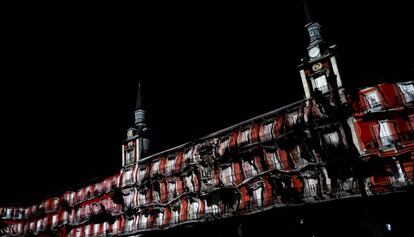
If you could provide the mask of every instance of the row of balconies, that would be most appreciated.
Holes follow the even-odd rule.
[[[411,82],[393,84],[385,83],[380,84],[375,87],[366,88],[359,91],[359,98],[355,101],[354,101],[352,106],[355,117],[356,116],[364,115],[368,113],[374,113],[400,109],[404,107],[412,107],[414,104],[414,88],[412,80]]]
[[[163,167],[166,163],[159,164],[159,160],[154,162],[157,171],[153,170],[154,165],[146,167],[142,169],[143,166],[138,165],[124,170],[121,176],[121,187],[138,186],[143,190],[147,187],[157,183],[178,183],[183,184],[183,189],[195,191],[200,185],[201,181],[206,182],[212,181],[216,183],[220,183],[225,186],[233,183],[233,180],[243,180],[254,176],[261,172],[271,169],[277,169],[281,171],[290,171],[295,169],[299,169],[309,163],[316,163],[320,162],[319,156],[315,156],[309,155],[307,149],[303,150],[301,145],[291,146],[289,150],[279,148],[270,150],[261,148],[257,146],[250,152],[238,156],[220,164],[217,164],[212,167],[207,167],[204,165],[194,164],[192,169],[188,169],[180,173],[170,173],[175,175],[164,176],[166,175],[159,176],[160,172],[166,174],[169,172],[162,172],[170,169],[168,167],[176,167],[174,163],[169,166]],[[228,177],[231,172],[235,178],[230,181],[223,177]],[[219,182],[215,182],[216,176],[219,178]],[[200,171],[202,176],[197,176]],[[210,180],[205,179],[207,175]],[[162,188],[158,188],[160,191]]]
[[[154,202],[154,190],[147,190],[146,194],[140,197],[138,193],[143,190],[135,189],[136,195],[129,199],[124,199],[124,207],[122,211],[122,205],[113,203],[112,195],[82,203],[69,212],[62,210],[55,214],[49,213],[44,218],[40,218],[30,221],[11,223],[5,233],[16,236],[30,233],[34,234],[60,230],[64,226],[73,228],[68,228],[70,236],[84,236],[122,234],[172,227],[176,225],[202,220],[206,218],[220,218],[263,210],[265,208],[312,200],[327,199],[337,195],[347,196],[356,194],[360,192],[358,183],[351,176],[347,179],[341,179],[331,180],[329,174],[330,170],[316,165],[313,169],[297,170],[289,170],[292,172],[280,172],[279,167],[290,167],[286,164],[277,165],[274,159],[274,155],[267,154],[260,162],[269,162],[274,166],[274,170],[267,170],[243,169],[242,165],[233,164],[223,167],[232,167],[232,169],[220,174],[220,182],[230,184],[230,185],[215,192],[199,192],[195,190],[194,195],[189,195],[188,190],[182,190],[182,195],[178,195],[168,203]],[[411,186],[413,160],[400,160],[395,163],[397,169],[388,167],[389,175],[375,175],[369,179],[365,185],[368,194],[382,192],[391,191],[395,188]],[[116,219],[114,223],[106,221],[95,223],[90,221],[92,216],[102,214],[104,210],[110,212]],[[166,186],[160,190],[158,200],[167,200],[170,192]],[[253,158],[253,162],[259,162],[258,158]],[[237,168],[241,173],[234,172]],[[115,209],[111,210],[111,203]],[[133,211],[125,212],[132,209]]]
[[[366,146],[368,152],[371,149],[387,149],[391,148],[398,149],[404,148],[409,145],[414,145],[414,133],[410,132],[411,133],[400,133],[393,135],[387,136],[383,136],[367,142],[365,144],[365,148]]]
[[[42,218],[10,225],[12,235],[25,235],[30,233],[34,234],[55,231],[64,225],[69,226],[75,226],[69,234],[69,236],[77,236],[81,231],[81,236],[87,236],[96,234],[90,229],[93,225],[93,231],[101,231],[100,234],[113,234],[127,231],[146,230],[154,227],[163,228],[186,223],[190,221],[199,220],[207,215],[222,216],[229,215],[237,211],[242,212],[251,211],[274,204],[277,200],[273,197],[274,189],[270,180],[270,176],[263,175],[256,179],[252,179],[239,187],[239,191],[234,190],[242,195],[237,195],[236,201],[229,206],[222,202],[223,197],[216,198],[212,198],[207,194],[199,198],[195,197],[188,199],[188,196],[182,196],[178,198],[174,202],[162,207],[147,209],[143,208],[139,211],[128,217],[122,215],[122,210],[119,205],[116,212],[120,214],[116,221],[112,224],[96,223],[92,223],[88,224],[91,217],[99,214],[110,209],[103,201],[112,199],[104,199],[99,203],[93,202],[80,206],[77,210],[73,209],[71,213],[62,210],[57,214],[49,214]],[[313,193],[311,186],[305,187],[297,176],[291,178],[292,180],[282,186],[288,189],[292,187],[300,193],[302,188],[304,193]],[[127,208],[132,200],[123,199]],[[218,200],[217,204],[210,199]]]

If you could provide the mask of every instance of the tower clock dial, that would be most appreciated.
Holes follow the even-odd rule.
[[[313,58],[314,58],[320,55],[320,50],[318,46],[315,46],[311,48],[311,50],[310,48],[308,52],[310,57]]]

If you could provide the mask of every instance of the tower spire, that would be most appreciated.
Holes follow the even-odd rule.
[[[303,0],[302,2],[303,2],[304,11],[305,15],[305,20],[306,24],[310,23],[312,20],[311,14],[307,0]]]
[[[143,157],[149,154],[151,140],[150,139],[150,130],[147,126],[146,121],[146,112],[144,109],[142,91],[141,83],[138,83],[137,97],[134,113],[135,118],[134,122],[134,126],[130,127],[127,131],[127,138],[123,147],[123,154],[122,163],[123,167],[129,167],[139,161]]]
[[[137,97],[135,109],[135,125],[139,128],[141,128],[145,126],[145,109],[144,111],[142,100],[143,100],[142,95],[141,87],[141,83],[139,82],[138,84]]]
[[[305,16],[305,27],[307,28],[309,36],[309,44],[308,48],[310,48],[324,41],[323,40],[321,33],[321,25],[317,22],[312,19],[311,11],[309,6],[307,0],[302,0],[303,4]]]
[[[143,108],[142,103],[142,97],[141,86],[141,82],[138,83],[137,97],[135,110],[138,110]]]

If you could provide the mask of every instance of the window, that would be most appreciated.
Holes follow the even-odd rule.
[[[125,207],[130,208],[132,205],[132,198],[133,194],[132,193],[128,193],[127,195],[123,197],[124,199],[124,203]]]
[[[127,153],[126,164],[128,165],[133,163],[134,161],[134,149],[132,148],[128,150]]]
[[[161,212],[158,212],[156,220],[156,225],[158,226],[162,226],[164,221],[164,212],[160,211]]]
[[[278,155],[277,151],[273,152],[265,152],[265,159],[267,164],[271,169],[275,169],[282,170],[282,166],[280,161]]]
[[[146,196],[146,192],[140,192],[139,195],[139,203],[140,201],[139,205],[146,205],[147,203]]]
[[[53,214],[52,221],[52,227],[56,227],[58,224],[58,216],[56,213],[54,216]]]
[[[38,221],[37,219],[37,224],[36,225],[38,233],[39,231],[43,231],[44,227],[43,226],[43,219],[39,219]]]
[[[85,237],[89,237],[90,235],[90,225],[85,225],[84,228],[84,235]]]
[[[240,146],[241,145],[245,143],[247,143],[252,139],[250,138],[251,134],[251,130],[249,129],[247,129],[239,133],[237,140],[237,142]]]
[[[414,85],[411,83],[406,83],[404,84],[398,84],[398,86],[402,92],[404,98],[407,103],[414,101]]]
[[[205,212],[207,213],[216,214],[220,214],[220,212],[219,203],[213,202],[214,203],[209,203],[206,199],[205,201],[205,205],[206,209]]]
[[[190,220],[194,220],[198,219],[199,207],[200,206],[199,202],[195,201],[193,202],[191,202],[190,205],[189,218]]]
[[[370,93],[369,93],[365,95],[365,98],[368,104],[367,105],[370,110],[376,109],[379,110],[382,108],[380,100],[377,92],[375,91]]]
[[[323,75],[319,77],[314,80],[315,84],[315,88],[313,89],[317,89],[323,93],[325,93],[329,91],[328,85],[327,83],[327,79],[325,75]]]
[[[175,197],[176,195],[176,184],[175,180],[170,180],[172,181],[168,182],[167,186],[168,192],[168,198],[171,199]]]
[[[146,164],[142,164],[139,168],[138,181],[140,183],[142,183],[146,175],[147,170],[146,169]]]
[[[317,195],[318,184],[318,180],[316,179],[311,178],[308,178],[304,179],[305,188],[304,189],[304,196],[307,197],[312,197]]]
[[[288,121],[290,126],[296,125],[299,121],[298,122],[299,118],[299,112],[293,112],[289,114]]]
[[[221,142],[219,148],[219,155],[222,156],[225,154],[226,149],[228,149],[230,145],[230,138],[227,138],[227,139]]]
[[[296,168],[297,168],[307,163],[307,161],[302,157],[302,153],[300,145],[296,145],[290,149],[290,157],[295,167]]]
[[[6,211],[6,219],[11,219],[12,218],[12,214],[13,210],[12,208],[7,208]]]
[[[160,163],[158,159],[157,161],[154,161],[151,167],[151,175],[153,176],[158,174],[159,172],[159,167]]]
[[[184,153],[184,159],[186,163],[186,164],[190,164],[194,162],[194,148],[189,149],[187,152]]]
[[[392,180],[393,183],[404,183],[405,181],[405,176],[399,161],[396,160],[394,156],[393,158],[394,162],[392,165],[393,176],[391,180]]]
[[[412,115],[408,115],[408,120],[410,124],[412,129],[414,130],[414,114],[410,114]]]
[[[134,231],[134,218],[130,219],[128,219],[127,222],[126,228],[126,232],[130,232]]]
[[[189,192],[195,192],[195,188],[194,187],[192,178],[194,177],[191,176],[187,176],[184,178],[185,184]]]
[[[250,160],[243,160],[242,165],[242,166],[244,173],[245,177],[251,177],[257,175],[258,172],[254,165],[252,163],[254,162]]]
[[[254,185],[252,193],[252,200],[254,204],[258,207],[264,206],[263,205],[263,184],[261,183],[256,183]]]
[[[222,168],[220,176],[221,176],[221,180],[224,185],[231,185],[233,182],[232,166],[230,164],[228,167],[224,167]]]
[[[332,146],[337,147],[339,144],[339,136],[338,132],[330,132],[332,133],[324,134],[324,137],[327,144]]]
[[[166,174],[168,175],[172,174],[172,173],[175,169],[175,157],[169,157],[167,161]]]
[[[175,224],[179,222],[179,220],[180,214],[178,209],[176,207],[172,212],[172,216],[171,220],[172,218],[172,223]]]
[[[123,181],[123,186],[127,186],[132,184],[132,170],[128,170],[124,172]]]
[[[267,141],[272,140],[273,126],[273,122],[268,123],[264,124],[260,127],[259,136],[260,134],[260,139],[262,142],[266,142]]]
[[[393,126],[393,124],[389,122],[385,121],[381,121],[379,124],[379,134],[381,141],[382,146],[389,146],[392,144],[393,140],[393,135],[391,131],[391,126]]]

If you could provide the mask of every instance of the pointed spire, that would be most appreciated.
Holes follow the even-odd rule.
[[[129,147],[130,142],[132,142],[135,152],[136,157],[128,156],[133,158],[127,158],[124,152],[122,163],[124,168],[133,165],[143,157],[149,153],[150,147],[151,142],[150,137],[151,130],[147,127],[146,120],[146,112],[144,109],[142,98],[143,99],[141,88],[141,82],[138,83],[137,98],[134,113],[134,125],[127,130],[126,146]]]
[[[305,20],[306,22],[305,27],[307,28],[309,35],[309,46],[307,47],[311,47],[323,41],[323,39],[321,33],[321,25],[317,22],[312,20],[311,12],[307,0],[303,0],[303,4],[305,16]]]
[[[143,109],[142,102],[142,95],[141,88],[141,84],[140,81],[138,85],[137,98],[135,110]]]
[[[138,126],[142,127],[145,123],[145,111],[143,107],[142,98],[141,84],[139,81],[137,95],[137,99],[135,109],[135,113],[134,111],[135,117],[135,125]]]
[[[303,4],[305,15],[305,21],[307,25],[309,23],[312,22],[311,13],[307,0],[303,0]]]

